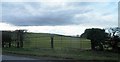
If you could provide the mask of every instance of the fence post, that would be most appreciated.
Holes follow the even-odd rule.
[[[62,49],[62,35],[61,37],[61,51]]]
[[[51,35],[51,47],[53,50],[54,46],[54,37],[52,33]]]

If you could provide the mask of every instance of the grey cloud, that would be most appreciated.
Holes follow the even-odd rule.
[[[72,4],[74,6],[89,6],[95,4],[95,2],[72,2],[67,4],[71,5]]]
[[[36,15],[28,14],[26,10],[25,9],[24,5],[18,4],[20,5],[14,4],[15,5],[9,4],[9,7],[7,3],[3,3],[4,5],[2,6],[4,6],[3,8],[4,12],[3,10],[3,15],[2,17],[4,22],[10,23],[16,25],[41,25],[39,26],[48,25],[50,26],[51,24],[52,26],[57,25],[70,25],[79,24],[83,22],[83,20],[75,20],[74,17],[76,14],[81,14],[86,13],[92,11],[91,9],[84,9],[86,10],[78,8],[74,8],[69,10],[67,8],[63,10],[55,11],[56,10],[52,11],[48,9],[44,9],[44,14],[43,12],[41,16],[41,12],[40,14],[38,10],[38,15]],[[30,6],[34,8],[34,6],[37,7],[36,10],[36,12],[38,8],[42,10],[43,10],[41,6],[37,3],[32,4],[34,3],[32,3],[28,4],[30,3],[25,3],[28,5],[32,5]],[[17,7],[18,9],[18,15],[17,12],[13,12]],[[10,10],[11,13],[7,12]]]

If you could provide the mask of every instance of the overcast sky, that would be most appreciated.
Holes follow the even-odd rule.
[[[9,30],[22,29],[26,29],[31,32],[38,32],[49,33],[53,33],[67,35],[75,35],[83,33],[86,28],[103,28],[114,27],[118,26],[118,2],[111,2],[107,1],[109,2],[2,2],[1,5],[0,9],[2,16],[0,16],[1,21],[0,24],[0,30]]]

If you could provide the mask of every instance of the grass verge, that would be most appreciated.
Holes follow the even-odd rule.
[[[21,48],[3,48],[2,52],[3,50],[3,54],[8,53],[12,54],[25,55],[30,56],[45,57],[51,57],[58,58],[69,59],[84,60],[119,60],[120,54],[111,52],[101,51],[97,51],[85,50],[71,49],[35,49]]]

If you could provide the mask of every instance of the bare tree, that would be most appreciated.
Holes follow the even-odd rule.
[[[118,37],[120,33],[120,27],[115,27],[113,28],[109,28],[105,29],[108,31],[110,37],[113,37],[117,35]]]
[[[109,34],[110,34],[109,42],[110,48],[111,46],[113,51],[118,51],[120,47],[119,48],[120,38],[120,27],[113,27],[115,28],[111,28],[107,29]]]

